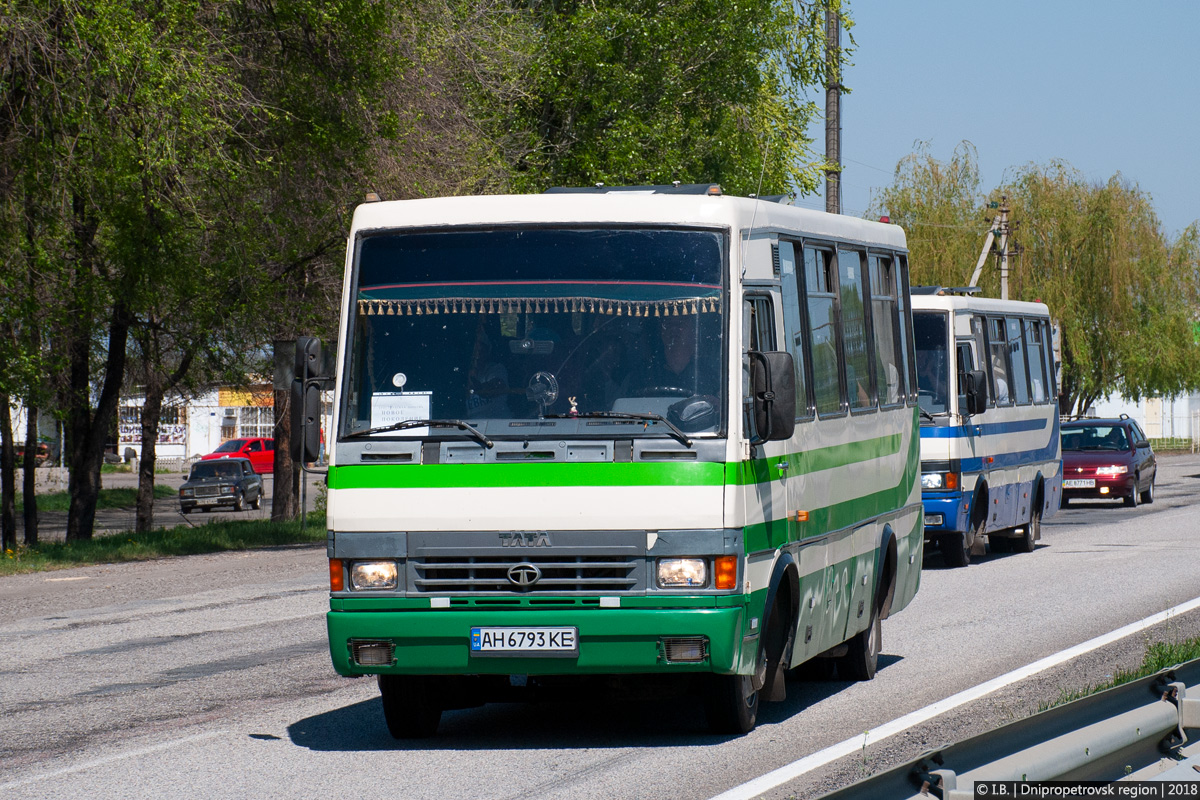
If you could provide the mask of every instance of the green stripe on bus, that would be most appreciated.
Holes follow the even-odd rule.
[[[745,462],[726,464],[726,479],[730,485],[743,485],[770,482],[778,479],[780,474],[775,467],[782,462],[788,462],[789,466],[787,473],[789,477],[857,464],[893,455],[899,452],[904,438],[902,433],[808,450]]]
[[[718,463],[560,463],[504,464],[487,463],[448,465],[351,465],[330,467],[328,484],[330,489],[400,488],[453,488],[472,487],[509,488],[519,486],[721,486],[724,481],[724,465]]]
[[[897,484],[879,491],[831,505],[809,508],[807,522],[800,522],[785,518],[747,525],[744,530],[745,552],[750,553],[779,547],[789,542],[822,535],[828,532],[850,527],[907,505],[913,493],[919,470],[919,437],[912,436],[905,468]]]

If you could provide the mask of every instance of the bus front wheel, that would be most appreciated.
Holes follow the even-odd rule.
[[[710,730],[715,733],[726,734],[744,734],[753,730],[756,724],[760,693],[754,689],[752,676],[734,675],[708,675],[709,683],[706,694],[706,714]]]
[[[427,678],[421,676],[379,675],[379,684],[385,720],[390,734],[397,739],[428,738],[436,733],[442,712],[437,694]]]

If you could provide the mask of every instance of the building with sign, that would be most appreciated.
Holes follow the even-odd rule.
[[[210,453],[224,442],[236,438],[274,436],[274,418],[272,384],[264,383],[243,387],[217,387],[188,398],[178,398],[164,402],[155,457],[187,459]],[[117,453],[122,456],[141,457],[141,411],[144,404],[144,396],[132,395],[122,399],[119,411]]]

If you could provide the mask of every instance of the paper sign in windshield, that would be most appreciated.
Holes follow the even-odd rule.
[[[429,419],[431,410],[431,392],[397,392],[395,393],[375,393],[372,398],[370,428],[382,427],[414,419]],[[405,429],[403,435],[423,436],[428,434],[428,427]]]

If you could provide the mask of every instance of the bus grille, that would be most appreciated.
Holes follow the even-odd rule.
[[[546,556],[524,559],[505,556],[445,557],[415,557],[408,562],[412,573],[409,586],[421,593],[471,593],[475,592],[534,593],[606,593],[630,591],[638,588],[641,559],[618,556]],[[510,579],[510,570],[520,565],[516,577],[537,578],[524,587]]]

